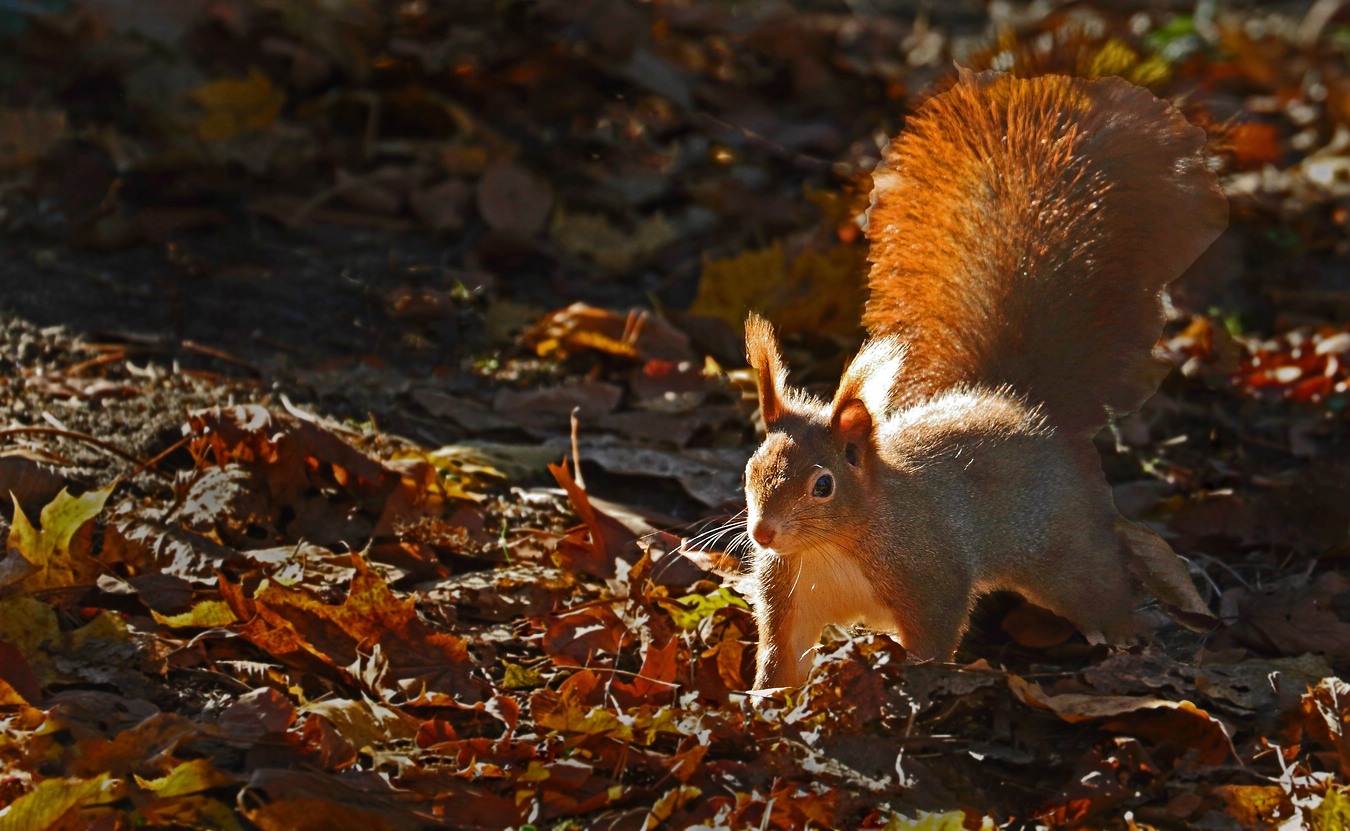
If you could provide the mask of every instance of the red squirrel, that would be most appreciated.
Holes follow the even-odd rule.
[[[790,386],[772,327],[755,314],[746,322],[747,356],[756,373],[767,436],[746,467],[746,488],[759,638],[756,689],[802,684],[824,626],[858,624],[896,635],[913,658],[951,659],[967,627],[974,600],[985,591],[1012,590],[1066,618],[1093,640],[1118,640],[1136,633],[1135,609],[1151,593],[1190,613],[1209,614],[1178,557],[1156,534],[1119,516],[1092,439],[1113,414],[1136,410],[1155,390],[1167,367],[1151,355],[1163,323],[1161,294],[1225,229],[1228,204],[1201,156],[1205,133],[1146,90],[1117,78],[1015,77],[963,71],[953,88],[928,100],[891,144],[875,174],[868,219],[870,296],[862,319],[870,335],[828,403]]]

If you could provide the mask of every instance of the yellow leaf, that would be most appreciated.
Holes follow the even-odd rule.
[[[733,606],[749,610],[749,605],[725,586],[709,594],[693,594],[682,597],[666,606],[676,626],[683,630],[693,630],[705,619],[712,616],[718,610],[729,606]]]
[[[414,718],[392,706],[371,700],[329,699],[305,705],[300,711],[318,714],[328,720],[342,737],[358,749],[382,747],[396,741],[412,739],[417,733],[419,722]]]
[[[201,795],[194,794],[157,800],[138,806],[137,813],[144,818],[146,827],[208,829],[215,831],[243,831],[244,827],[234,810],[220,800]]]
[[[174,615],[163,615],[151,609],[151,614],[157,622],[170,628],[212,628],[226,626],[239,620],[226,602],[219,600],[206,600],[195,604],[189,611]]]
[[[72,812],[86,805],[95,804],[113,795],[105,793],[118,784],[117,780],[111,780],[107,774],[102,774],[92,779],[47,779],[0,811],[0,831],[41,831],[56,827]]]
[[[1338,787],[1332,785],[1327,788],[1319,805],[1312,809],[1309,819],[1309,827],[1315,831],[1333,831],[1333,829],[1345,829],[1350,826],[1350,797],[1347,797],[1346,792]]]
[[[721,319],[739,330],[749,309],[763,305],[781,286],[785,272],[785,255],[779,242],[770,247],[756,251],[746,251],[731,258],[716,260],[705,257],[698,292],[689,310],[693,314]]]
[[[645,831],[650,831],[660,826],[672,817],[674,813],[702,794],[702,790],[696,786],[682,785],[667,792],[659,799],[653,805],[643,827]]]
[[[445,497],[462,501],[478,503],[487,499],[486,490],[508,478],[506,474],[494,467],[491,460],[470,446],[450,445],[431,451],[416,450],[396,452],[392,458],[397,460],[418,459],[429,463],[436,471],[438,484]],[[537,465],[532,469],[537,472]]]
[[[690,313],[722,319],[738,329],[751,309],[758,310],[774,321],[782,332],[821,331],[839,334],[850,334],[856,331],[861,312],[865,269],[865,250],[860,246],[839,246],[823,251],[807,250],[790,259],[778,242],[769,248],[746,252],[725,260],[705,259],[698,294],[690,309]]]
[[[16,500],[13,521],[8,539],[8,548],[15,550],[35,567],[36,571],[21,581],[28,591],[67,587],[92,582],[98,574],[98,565],[89,555],[89,535],[79,535],[80,530],[102,510],[116,483],[72,498],[64,488],[41,512],[41,531],[32,526]]]
[[[196,793],[237,782],[234,778],[216,769],[209,758],[200,758],[181,763],[172,769],[166,776],[151,780],[135,777],[141,788],[155,793],[162,798],[179,796]]]
[[[55,610],[47,604],[30,596],[19,594],[0,600],[0,639],[15,647],[23,656],[31,662],[39,646],[44,642],[56,638],[59,633],[58,619]]]
[[[502,686],[508,689],[524,689],[542,686],[545,680],[542,673],[536,670],[506,661],[502,661],[505,670],[505,674]]]
[[[931,813],[919,812],[919,818],[911,819],[894,814],[884,827],[884,831],[965,831],[965,814],[959,810],[945,813]],[[993,829],[993,822],[986,816],[981,822],[980,829]]]
[[[526,771],[518,777],[518,781],[524,783],[531,783],[545,781],[549,778],[551,774],[548,768],[543,763],[536,760],[531,760],[528,764]]]
[[[823,252],[806,250],[791,262],[786,282],[786,291],[780,293],[780,302],[768,311],[783,331],[821,331],[839,334],[851,334],[857,330],[861,316],[866,258],[865,249],[860,246],[839,246]]]
[[[285,94],[274,86],[268,76],[254,68],[246,79],[222,79],[206,83],[192,92],[189,97],[201,106],[204,112],[196,128],[197,137],[204,141],[224,140],[241,133],[264,130],[272,125],[281,112],[285,102]]]
[[[118,615],[107,610],[101,610],[84,625],[76,629],[60,634],[55,641],[53,649],[58,653],[67,653],[78,649],[92,641],[96,642],[127,643],[131,641],[131,633],[125,621]]]
[[[1142,60],[1125,76],[1134,83],[1145,86],[1155,86],[1170,79],[1173,71],[1172,66],[1162,57],[1155,55]]]
[[[1118,76],[1123,76],[1139,62],[1139,55],[1130,45],[1118,38],[1111,38],[1091,58],[1088,68],[1089,77]]]

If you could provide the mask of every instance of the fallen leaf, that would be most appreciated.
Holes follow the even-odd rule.
[[[688,336],[661,317],[641,309],[620,313],[580,303],[574,304],[549,313],[526,330],[522,339],[541,356],[565,356],[590,351],[647,361],[662,360],[679,363],[693,361],[695,357]]]
[[[4,631],[3,622],[0,622],[0,683],[0,707],[14,707],[22,704],[37,706],[41,699],[41,683],[19,649],[9,643]]]
[[[1337,599],[1350,590],[1350,578],[1336,572],[1325,572],[1309,583],[1308,578],[1298,575],[1258,589],[1235,588],[1226,591],[1221,599],[1221,615],[1228,624],[1219,640],[1239,643],[1270,654],[1291,656],[1311,652],[1321,653],[1333,661],[1350,657],[1350,622],[1343,621],[1337,613]]]
[[[671,616],[677,627],[683,630],[694,630],[705,620],[723,608],[734,607],[749,611],[749,606],[743,598],[724,586],[710,593],[704,594],[692,594],[662,604]]]
[[[1044,649],[1065,643],[1077,633],[1077,629],[1072,623],[1045,609],[1030,603],[1022,603],[1010,611],[1000,622],[1001,628],[1020,645],[1036,649]]]
[[[203,113],[195,128],[198,139],[209,142],[225,140],[242,133],[265,130],[271,126],[280,114],[285,103],[285,93],[273,85],[271,79],[255,67],[242,79],[221,79],[208,82],[190,93],[188,97],[202,107]]]
[[[689,309],[689,313],[720,319],[739,331],[750,310],[758,310],[773,320],[782,332],[820,331],[848,335],[857,332],[862,306],[863,275],[866,267],[865,248],[861,246],[839,246],[823,251],[805,250],[790,259],[780,242],[768,248],[749,251],[721,260],[705,258],[697,296]]]
[[[567,425],[574,409],[585,424],[617,409],[624,390],[616,385],[600,381],[584,380],[576,384],[530,390],[501,389],[494,398],[493,410],[524,425],[538,427]]]
[[[326,719],[336,728],[340,735],[358,751],[366,751],[393,742],[411,739],[417,735],[421,721],[390,705],[372,700],[328,699],[307,704],[300,708],[300,712],[316,714]]]
[[[297,715],[295,706],[284,694],[268,687],[262,687],[236,697],[217,719],[218,728],[226,736],[239,741],[255,741],[269,735],[284,733],[295,722]]]
[[[265,768],[254,771],[239,795],[240,810],[248,820],[264,831],[417,831],[427,824],[405,800],[400,801],[392,787],[378,777],[349,781],[319,772]]]
[[[1301,707],[1304,729],[1311,738],[1332,748],[1336,753],[1339,764],[1340,772],[1343,777],[1350,775],[1350,736],[1345,729],[1350,722],[1350,685],[1338,678],[1323,679],[1303,696]]]
[[[37,831],[78,827],[77,813],[86,806],[115,801],[120,783],[105,773],[89,779],[45,779],[0,812],[0,831]]]
[[[194,605],[189,611],[174,615],[163,615],[152,609],[151,614],[157,622],[172,629],[183,628],[216,628],[230,625],[238,620],[226,602],[218,600],[203,600]]]
[[[183,762],[175,766],[164,776],[152,779],[146,779],[139,776],[135,777],[137,784],[142,788],[164,798],[193,794],[232,784],[237,781],[234,777],[217,769],[210,759],[200,758]]]
[[[1185,613],[1177,616],[1178,622],[1196,631],[1211,631],[1219,626],[1219,622],[1199,595],[1181,559],[1163,539],[1144,525],[1119,518],[1116,522],[1116,535],[1130,555],[1128,566],[1133,575],[1162,602]]]
[[[471,702],[482,696],[481,686],[472,676],[466,642],[454,635],[435,631],[417,617],[414,599],[402,600],[395,596],[381,575],[370,568],[360,556],[352,556],[357,573],[342,604],[330,605],[305,586],[286,587],[275,583],[265,584],[249,599],[239,587],[223,582],[220,590],[236,616],[245,622],[237,628],[242,636],[283,661],[317,662],[350,677],[347,669],[357,661],[360,653],[379,643],[388,661],[392,676],[406,690],[428,689],[448,693]]]
[[[90,555],[90,523],[102,510],[116,483],[97,490],[91,490],[78,497],[71,497],[64,488],[40,513],[41,530],[32,525],[16,501],[14,516],[8,539],[8,549],[15,550],[36,568],[32,574],[21,579],[28,591],[78,587],[93,583],[102,568]]]
[[[1091,721],[1100,722],[1103,729],[1140,737],[1158,744],[1173,745],[1179,755],[1193,752],[1198,763],[1204,765],[1218,765],[1237,755],[1226,727],[1210,714],[1188,701],[1170,701],[1165,699],[1081,694],[1048,695],[1036,684],[1014,675],[1008,677],[1008,684],[1015,696],[1026,704],[1051,711],[1070,724]]]

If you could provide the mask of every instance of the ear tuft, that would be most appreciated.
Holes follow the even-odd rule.
[[[862,437],[870,434],[875,419],[882,417],[891,410],[904,366],[906,348],[903,342],[893,336],[869,340],[845,371],[833,401],[831,421],[835,428],[847,433],[844,424],[862,425]]]
[[[766,425],[772,424],[780,419],[783,413],[783,391],[786,381],[786,370],[772,325],[762,317],[752,312],[745,324],[747,361],[756,370],[762,416]]]

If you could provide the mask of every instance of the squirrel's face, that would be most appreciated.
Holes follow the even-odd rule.
[[[854,513],[851,509],[862,489],[862,465],[864,449],[823,425],[801,423],[792,430],[771,432],[749,461],[746,468],[747,528],[751,539],[762,549],[770,549],[783,556],[791,556],[818,548],[841,535],[840,521]]]

